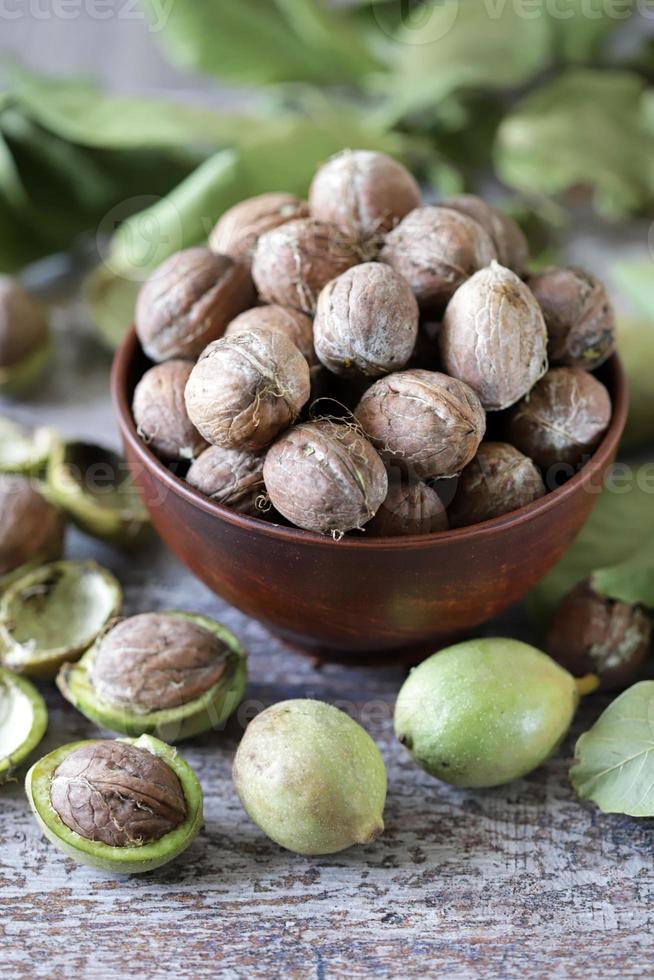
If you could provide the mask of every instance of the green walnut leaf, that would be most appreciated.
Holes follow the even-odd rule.
[[[495,152],[496,168],[501,179],[523,192],[555,195],[577,185],[593,186],[597,208],[611,218],[620,217],[638,209],[654,197],[654,116],[651,110],[651,98],[639,76],[628,72],[576,70],[566,72],[525,99],[504,119],[498,130]]]
[[[641,681],[622,693],[603,713],[591,729],[580,737],[576,745],[575,762],[570,771],[571,782],[579,797],[592,801],[605,813],[622,813],[636,817],[654,817],[654,681]]]
[[[622,443],[623,447],[636,448],[654,441],[654,386],[651,381],[654,376],[654,278],[651,260],[618,263],[612,267],[613,277],[623,297],[636,312],[637,316],[621,316],[618,321],[617,343],[621,358],[629,380],[630,392],[630,412]]]
[[[548,11],[555,40],[555,48],[558,55],[567,62],[584,62],[598,54],[607,38],[633,16],[634,5],[624,3],[624,0],[567,0],[566,5],[548,5]]]
[[[396,70],[384,85],[396,117],[435,106],[448,96],[462,89],[507,89],[527,81],[549,64],[551,53],[551,30],[548,18],[542,14],[525,18],[514,4],[460,3],[456,0],[430,0],[402,19],[402,25],[396,29],[391,20],[386,25],[382,8],[378,16],[381,32],[392,45],[389,52]]]
[[[643,605],[654,609],[654,537],[642,543],[638,551],[627,560],[611,567],[594,571],[592,575],[592,584],[597,592],[609,598],[627,603]]]

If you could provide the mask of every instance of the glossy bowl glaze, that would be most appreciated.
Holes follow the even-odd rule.
[[[169,471],[139,438],[132,418],[131,403],[134,387],[148,365],[132,329],[116,354],[112,375],[113,399],[129,466],[158,533],[178,558],[218,595],[289,641],[322,657],[411,659],[479,625],[521,599],[563,555],[593,509],[605,475],[614,458],[627,415],[628,403],[627,384],[618,358],[614,356],[601,372],[611,392],[614,411],[609,431],[589,462],[565,485],[523,509],[476,526],[436,534],[390,539],[366,539],[364,535],[345,537],[341,541],[239,515],[203,496]]]

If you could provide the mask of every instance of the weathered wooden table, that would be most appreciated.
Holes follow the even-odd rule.
[[[113,569],[123,582],[127,613],[176,606],[217,616],[233,629],[250,652],[250,682],[245,705],[225,733],[197,738],[180,749],[200,776],[205,795],[206,827],[186,853],[163,869],[133,878],[111,876],[75,865],[44,840],[29,812],[20,780],[0,790],[0,974],[9,977],[271,977],[564,977],[569,978],[654,977],[654,822],[607,816],[577,802],[566,777],[575,735],[589,725],[604,705],[599,698],[582,705],[573,733],[553,759],[528,778],[494,791],[457,791],[435,781],[417,769],[392,736],[392,706],[404,674],[401,669],[321,667],[288,650],[258,625],[217,600],[154,542],[128,557],[73,533],[67,551],[74,557],[93,556]],[[309,858],[289,854],[270,842],[244,815],[230,781],[231,761],[247,714],[284,697],[319,697],[351,710],[379,742],[390,771],[385,835],[373,845],[329,857]],[[68,433],[117,442],[107,395],[107,360],[65,314],[67,332],[60,337],[57,369],[30,407],[10,406],[13,417],[58,425]],[[97,734],[96,729],[49,689],[50,726],[41,750]],[[528,637],[528,627],[518,610],[487,630]]]

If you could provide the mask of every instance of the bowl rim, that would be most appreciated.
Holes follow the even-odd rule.
[[[494,535],[507,529],[523,525],[548,513],[584,486],[588,489],[595,474],[603,470],[617,449],[628,416],[629,398],[626,374],[616,351],[604,365],[611,373],[612,417],[605,435],[593,454],[580,470],[563,485],[535,501],[505,515],[461,528],[407,536],[370,538],[345,536],[339,539],[298,528],[287,527],[242,514],[220,504],[191,487],[187,482],[174,474],[161,462],[138,435],[127,391],[129,373],[134,359],[141,351],[135,329],[132,325],[115,353],[111,374],[111,394],[121,433],[144,468],[155,472],[158,479],[189,504],[244,531],[248,531],[299,546],[303,543],[330,548],[338,544],[339,549],[373,551],[403,551],[450,543],[463,543]],[[590,491],[599,496],[602,488]]]

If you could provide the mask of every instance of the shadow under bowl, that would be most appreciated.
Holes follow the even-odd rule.
[[[132,328],[116,354],[112,374],[112,395],[127,459],[134,480],[149,511],[156,530],[175,555],[215,593],[286,640],[325,659],[406,661],[420,657],[504,611],[527,594],[565,553],[593,509],[618,446],[628,412],[627,384],[619,359],[614,355],[601,371],[613,401],[613,418],[603,441],[583,468],[561,487],[520,510],[482,524],[436,534],[387,539],[345,537],[341,541],[241,515],[210,500],[169,471],[138,436],[131,412],[133,389],[149,365]]]

